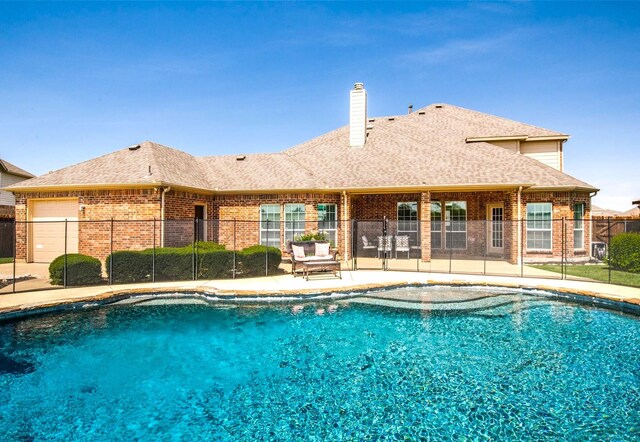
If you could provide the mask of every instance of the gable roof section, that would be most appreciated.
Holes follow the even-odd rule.
[[[124,148],[106,155],[39,176],[9,187],[13,190],[27,190],[71,188],[98,188],[149,187],[163,185],[205,190],[209,188],[209,184],[198,167],[193,167],[196,162],[195,157],[179,150],[160,145],[146,140],[137,147]]]
[[[137,150],[124,149],[11,186],[11,190],[61,187],[76,188],[121,187],[165,185],[211,192],[340,191],[380,191],[428,189],[432,190],[457,189],[488,189],[521,187],[534,189],[597,190],[590,185],[528,157],[482,141],[467,144],[468,137],[501,137],[518,136],[567,138],[565,134],[449,105],[431,105],[407,115],[369,119],[366,143],[362,148],[352,148],[349,144],[349,126],[342,127],[279,153],[246,155],[241,161],[236,155],[195,157],[184,152],[151,142],[143,142]]]
[[[349,148],[349,128],[345,127],[284,151],[303,164],[317,164],[317,168],[322,168],[322,176],[338,188],[351,188],[355,186],[377,188],[406,187],[452,188],[505,186],[516,187],[596,189],[590,185],[535,160],[500,147],[483,142],[468,144],[465,138],[479,133],[500,136],[531,134],[538,136],[565,136],[560,133],[448,105],[432,105],[404,116],[370,119],[367,140],[362,148]],[[495,128],[491,128],[490,121],[495,118],[497,122]]]
[[[5,160],[0,159],[0,172],[26,178],[30,178],[34,177],[34,175],[12,164]]]

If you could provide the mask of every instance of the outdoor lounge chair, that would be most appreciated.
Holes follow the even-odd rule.
[[[403,235],[399,236],[396,236],[395,242],[395,256],[397,260],[398,251],[399,252],[406,252],[407,254],[407,258],[409,259],[410,248],[409,243],[409,236]]]
[[[364,235],[362,237],[362,242],[363,246],[362,247],[363,251],[371,250],[375,250],[377,247],[376,245],[369,242],[368,238]]]
[[[385,236],[379,236],[378,239],[378,249],[377,247],[378,254],[378,258],[380,258],[381,253],[385,254],[385,258],[387,253],[391,253],[393,246],[393,237],[392,235],[389,235]]]
[[[337,249],[331,250],[329,241],[292,241],[288,243],[286,250],[290,255],[292,266],[292,273],[295,278],[297,270],[301,270],[303,275],[308,280],[309,272],[326,271],[333,271],[335,275],[341,278],[341,268],[337,253]]]

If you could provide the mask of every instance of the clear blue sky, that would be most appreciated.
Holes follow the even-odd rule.
[[[4,3],[0,3],[0,157],[38,175],[107,153],[144,140],[151,140],[198,155],[279,151],[348,123],[348,92],[354,82],[365,82],[369,100],[369,115],[404,114],[410,102],[416,109],[435,102],[449,103],[568,133],[573,137],[565,145],[565,171],[602,189],[593,203],[625,211],[640,194],[638,141],[640,137],[640,2],[612,3],[526,3],[333,3]]]

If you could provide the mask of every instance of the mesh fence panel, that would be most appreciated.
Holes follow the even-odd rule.
[[[86,285],[81,268],[67,263],[61,283],[49,284],[48,263],[65,254],[70,255],[80,252],[100,260],[102,282],[119,283],[196,280],[273,275],[292,271],[286,248],[290,240],[311,232],[326,232],[333,247],[339,247],[342,256],[350,256],[345,268],[484,275],[533,277],[537,278],[589,280],[640,287],[640,274],[623,269],[617,263],[631,259],[623,247],[611,247],[612,242],[633,241],[623,234],[640,235],[640,219],[539,219],[512,221],[499,219],[478,221],[442,220],[432,222],[383,220],[362,220],[327,222],[312,221],[186,220],[129,220],[24,222],[0,221],[0,248],[3,258],[17,255],[16,265],[10,261],[0,265],[0,276],[10,283],[0,287],[0,294],[13,291],[14,266],[18,268],[16,277],[26,276],[22,268],[25,259],[38,264],[37,281],[16,283],[16,291],[61,287],[70,282]],[[282,257],[259,245],[274,247],[283,251]],[[350,238],[348,245],[340,241]]]

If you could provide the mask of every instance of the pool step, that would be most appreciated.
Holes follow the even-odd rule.
[[[474,312],[485,311],[485,314],[490,314],[487,310],[496,309],[500,307],[516,307],[529,308],[532,302],[541,303],[548,303],[549,301],[545,299],[536,297],[527,297],[525,300],[520,297],[516,298],[512,295],[498,295],[454,302],[432,302],[391,299],[364,296],[352,299],[346,302],[374,305],[401,309],[431,311],[454,312]],[[500,311],[500,315],[504,313]]]

